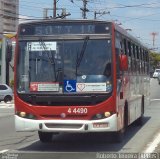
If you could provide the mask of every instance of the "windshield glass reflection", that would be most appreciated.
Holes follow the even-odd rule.
[[[47,41],[41,42],[43,41],[30,42],[26,41],[20,42],[19,48],[20,52],[20,55],[18,67],[18,75],[19,79],[18,86],[20,92],[30,92],[30,83],[41,82],[57,82],[59,86],[56,86],[56,90],[59,90],[60,85],[63,89],[64,80],[74,80],[78,83],[105,83],[109,82],[110,86],[112,82],[111,65],[111,41],[106,39],[97,40],[83,39],[82,40],[52,41]],[[85,49],[83,48],[85,44]]]

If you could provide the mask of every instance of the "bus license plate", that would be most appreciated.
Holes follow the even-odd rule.
[[[108,127],[108,123],[93,123],[93,127],[96,128],[107,128]]]
[[[88,109],[86,108],[69,108],[67,112],[70,114],[78,114],[81,115],[79,114],[83,115],[88,113]]]

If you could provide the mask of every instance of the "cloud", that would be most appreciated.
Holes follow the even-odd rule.
[[[29,21],[27,20],[30,19],[30,17],[21,15],[19,15],[19,24],[25,22]]]
[[[19,15],[19,24],[22,23],[29,22],[30,21],[34,21],[38,20],[38,18],[34,18],[30,16]]]

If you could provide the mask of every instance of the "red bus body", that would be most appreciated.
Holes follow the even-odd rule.
[[[24,39],[18,35],[17,35],[15,59],[15,64],[14,68],[15,72],[15,86],[14,90],[15,108],[15,115],[16,131],[40,131],[40,140],[45,141],[47,135],[57,132],[121,132],[125,127],[129,125],[133,122],[143,117],[144,110],[144,106],[148,103],[149,99],[149,73],[148,69],[149,65],[148,53],[147,50],[141,43],[131,36],[124,30],[118,26],[111,22],[108,22],[111,24],[110,37],[111,35],[112,67],[112,91],[109,97],[103,98],[103,92],[102,95],[103,101],[87,105],[78,104],[76,105],[73,104],[71,105],[66,96],[62,98],[66,105],[61,105],[57,104],[53,105],[38,105],[38,100],[42,100],[43,96],[39,96],[32,94],[27,96],[28,100],[23,100],[24,98],[17,90],[19,84],[17,78],[18,74],[19,52],[19,43]],[[135,58],[133,53],[133,58],[126,52],[125,47],[129,47],[131,43],[132,53],[134,47],[137,52]],[[98,101],[99,96],[94,93],[93,95],[89,96],[84,96],[89,100],[93,99]],[[144,51],[143,59],[137,58],[140,57],[141,52],[136,49],[136,47]],[[56,101],[60,97],[57,95],[53,96],[51,101]],[[84,85],[80,83],[77,87],[83,89]],[[136,71],[130,67],[136,65]],[[64,19],[56,22],[59,23],[63,23]],[[83,102],[83,97],[78,103]],[[119,41],[120,47],[116,46]],[[76,99],[73,94],[73,98],[76,102]],[[22,27],[20,25],[18,33]],[[68,22],[74,23],[74,21],[68,21]],[[86,21],[82,21],[81,23],[86,23]],[[97,21],[89,21],[93,23]],[[136,63],[132,65],[132,61]],[[117,75],[118,69],[120,73]],[[40,22],[41,24],[46,22]],[[47,99],[46,95],[45,97],[46,101]],[[28,102],[32,100],[32,103]],[[139,61],[140,65],[137,64]],[[143,70],[141,71],[143,65]],[[48,96],[48,101],[50,98]],[[116,52],[118,49],[118,53]],[[38,84],[38,82],[34,84]],[[69,103],[67,106],[67,102]],[[30,23],[33,24],[34,22]]]

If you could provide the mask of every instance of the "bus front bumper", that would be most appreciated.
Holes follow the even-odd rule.
[[[16,115],[15,116],[15,123],[16,131],[34,131],[53,132],[108,132],[117,131],[117,123],[118,121],[117,116],[118,115],[114,114],[113,115],[107,118],[98,120],[34,120],[22,118]]]

